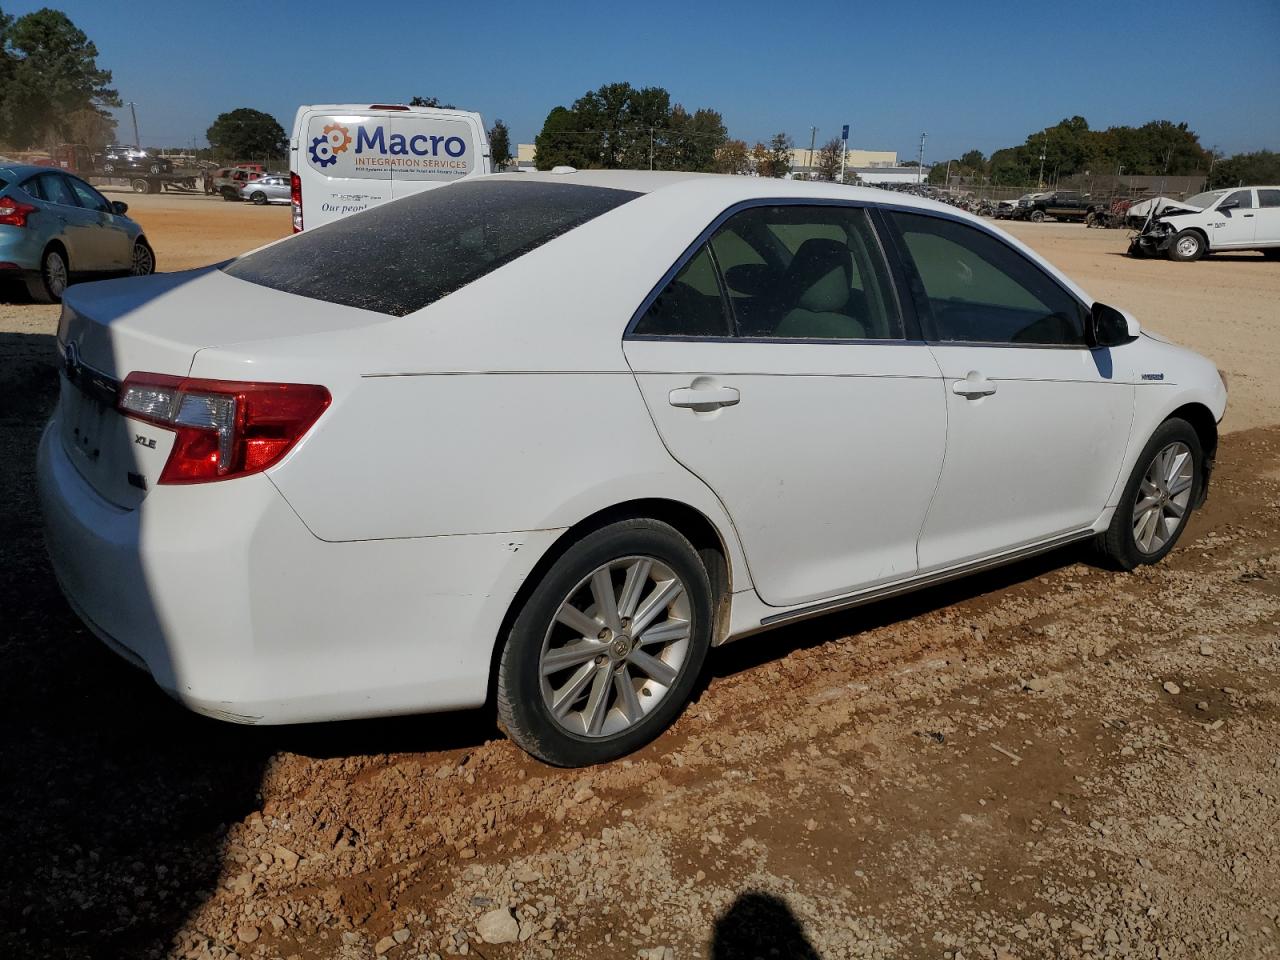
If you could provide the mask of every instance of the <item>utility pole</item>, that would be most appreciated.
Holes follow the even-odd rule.
[[[815,126],[811,128],[811,143],[808,158],[808,169],[807,178],[812,179],[815,168],[814,159],[814,152],[816,141],[816,133],[818,128]]]
[[[1038,188],[1043,190],[1044,184],[1044,168],[1046,156],[1047,134],[1042,136],[1042,147],[1039,158],[1040,162],[1040,170],[1038,180]]]
[[[135,103],[131,101],[128,102],[131,112],[135,144],[135,148],[140,149],[140,141],[136,114]]]
[[[849,125],[845,124],[842,130],[842,150],[840,174],[840,182],[844,184],[846,173],[846,164],[848,149]]]
[[[944,179],[944,189],[947,189],[949,192],[949,184],[950,170],[953,160],[948,160],[947,165],[946,171]]]
[[[650,148],[649,153],[649,169],[651,172],[654,168],[654,129],[651,125],[649,129]]]
[[[923,158],[925,145],[927,134],[922,132],[919,150],[917,171],[917,180],[918,184],[922,183],[923,173]]]

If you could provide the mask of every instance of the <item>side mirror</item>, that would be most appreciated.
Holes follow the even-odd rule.
[[[1221,203],[1217,208],[1218,211],[1228,211],[1239,207],[1239,201],[1233,199],[1231,200],[1227,200]]]
[[[1086,321],[1086,341],[1091,348],[1116,347],[1136,340],[1140,332],[1140,328],[1136,319],[1124,312],[1100,302],[1095,302]]]
[[[122,201],[111,201],[112,212],[117,215],[123,215],[127,213],[128,208],[128,204]]]

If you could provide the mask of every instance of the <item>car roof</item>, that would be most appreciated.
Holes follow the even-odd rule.
[[[703,187],[729,203],[762,199],[796,199],[839,200],[945,211],[952,215],[963,214],[957,208],[909,193],[885,190],[874,187],[859,187],[824,181],[807,181],[765,177],[668,171],[616,170],[582,170],[562,173],[547,171],[501,174],[494,176],[516,178],[525,181],[574,184],[625,190],[645,194],[656,194],[683,185]]]
[[[8,164],[0,167],[0,173],[8,174],[11,178],[16,179],[42,172],[59,172],[75,176],[69,171],[56,167],[33,164]]]

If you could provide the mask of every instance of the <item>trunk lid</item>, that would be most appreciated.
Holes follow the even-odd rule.
[[[124,510],[138,507],[159,476],[174,443],[172,431],[120,415],[114,408],[118,388],[130,373],[143,372],[187,376],[197,352],[206,348],[361,327],[391,320],[386,316],[286,294],[227,276],[215,267],[201,270],[76,285],[67,290],[58,332],[58,349],[62,359],[61,388],[55,419],[63,445],[77,469],[99,495]]]

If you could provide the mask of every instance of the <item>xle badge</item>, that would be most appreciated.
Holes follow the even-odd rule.
[[[156,440],[152,438],[148,438],[140,434],[135,436],[135,444],[144,446],[150,449],[156,449]]]

